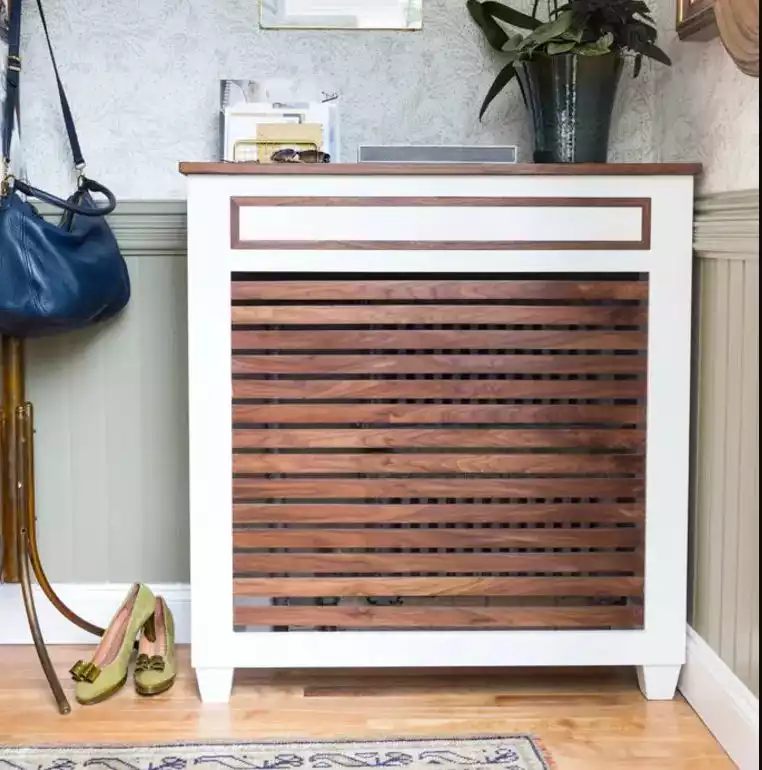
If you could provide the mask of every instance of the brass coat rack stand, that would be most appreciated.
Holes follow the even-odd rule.
[[[2,551],[0,565],[0,581],[20,584],[30,630],[39,659],[61,714],[69,714],[71,708],[50,659],[41,630],[36,610],[31,579],[33,573],[46,597],[61,614],[77,626],[94,635],[102,636],[105,631],[83,619],[67,607],[53,589],[45,573],[38,548],[35,503],[34,448],[33,406],[25,397],[25,370],[24,341],[18,338],[2,336],[2,399],[0,403],[0,519],[2,523]]]
[[[25,352],[23,339],[0,335],[3,380],[0,403],[0,583],[20,583],[26,613],[32,638],[42,667],[61,715],[71,713],[71,708],[49,656],[38,619],[32,585],[32,573],[45,596],[62,615],[77,626],[94,635],[103,636],[103,629],[86,621],[68,608],[53,589],[45,573],[38,546],[35,499],[34,436],[33,404],[25,399]],[[7,2],[9,12],[13,0]]]

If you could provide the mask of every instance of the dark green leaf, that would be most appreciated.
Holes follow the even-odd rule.
[[[570,41],[562,41],[564,42],[551,41],[547,44],[546,49],[547,53],[552,56],[567,53],[573,50],[577,44],[574,40]]]
[[[482,105],[479,115],[481,121],[487,109],[495,98],[516,76],[515,63],[512,61],[500,71],[488,92]]]
[[[582,56],[602,56],[611,53],[611,49],[602,47],[597,43],[593,43],[591,44],[587,44],[579,45],[575,48],[574,52]]]
[[[485,12],[482,4],[477,0],[467,0],[466,6],[472,18],[481,29],[490,45],[497,50],[501,51],[508,39],[508,35],[492,17]]]
[[[557,37],[561,37],[564,33],[568,31],[572,22],[572,13],[567,11],[559,15],[558,18],[539,27],[526,38],[527,45],[539,46],[544,44]]]
[[[518,84],[521,94],[523,102],[526,108],[529,109],[529,104],[523,83],[521,78],[517,77],[516,81]]]
[[[641,46],[637,49],[637,52],[666,65],[671,66],[672,62],[669,56],[659,48],[652,44],[648,43]]]
[[[571,28],[561,35],[562,40],[570,40],[578,43],[582,42],[583,36],[584,31],[581,26],[573,25]]]
[[[524,40],[524,36],[520,34],[515,35],[510,37],[510,38],[503,47],[503,51],[510,53],[515,53],[521,46]]]
[[[501,3],[494,0],[486,0],[482,3],[482,7],[486,14],[512,25],[521,29],[534,30],[542,24],[537,19],[515,10]]]

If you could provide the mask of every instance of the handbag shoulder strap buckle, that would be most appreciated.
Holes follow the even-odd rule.
[[[10,173],[10,163],[7,159],[3,159],[0,162],[0,197],[4,197],[7,196],[16,178]]]

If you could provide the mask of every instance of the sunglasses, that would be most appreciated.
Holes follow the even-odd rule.
[[[287,148],[279,150],[272,154],[271,161],[277,163],[330,163],[330,155],[321,151],[313,150],[298,150]]]

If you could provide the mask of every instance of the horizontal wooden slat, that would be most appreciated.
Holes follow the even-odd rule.
[[[641,607],[570,607],[556,608],[404,607],[292,607],[261,607],[239,606],[234,608],[234,621],[236,625],[263,626],[331,626],[351,628],[385,627],[426,628],[529,628],[537,627],[576,628],[605,627],[630,628],[641,625],[643,615]]]
[[[450,350],[545,349],[568,350],[645,350],[648,335],[643,331],[573,331],[544,329],[539,330],[424,330],[320,331],[316,330],[244,331],[233,330],[232,335],[232,348],[236,350],[429,350],[435,349]]]
[[[571,474],[643,474],[645,459],[643,455],[570,454],[566,453],[546,454],[454,454],[434,453],[430,454],[412,453],[382,454],[284,454],[238,453],[233,456],[233,472],[238,473],[341,473],[345,474],[368,473],[490,473]]]
[[[269,404],[265,405],[247,405],[235,404],[232,411],[233,423],[238,424],[286,423],[307,424],[358,424],[365,423],[388,424],[418,424],[422,423],[447,424],[495,424],[504,423],[533,424],[541,423],[604,424],[642,424],[646,421],[644,408],[636,405],[461,405],[415,405],[411,404],[389,405],[316,405],[312,404],[294,405]]]
[[[544,553],[456,554],[452,553],[402,554],[292,554],[265,554],[244,552],[233,554],[234,571],[238,578],[252,573],[259,574],[287,573],[292,575],[327,573],[334,576],[344,573],[376,574],[423,573],[476,573],[495,574],[520,572],[543,573],[585,573],[598,572],[629,573],[642,577],[643,565],[643,554],[626,552],[608,553]]]
[[[287,523],[318,524],[425,523],[527,523],[534,524],[573,523],[639,523],[645,520],[644,504],[486,504],[265,504],[234,504],[233,509],[234,525]]]
[[[430,577],[366,578],[349,577],[345,578],[235,578],[233,592],[235,597],[363,597],[386,596],[402,597],[421,596],[515,596],[559,597],[570,596],[593,597],[638,597],[643,595],[644,578],[628,577],[538,577],[489,578],[479,577]]]
[[[599,281],[513,280],[478,281],[430,280],[391,280],[369,281],[359,280],[351,281],[256,281],[236,280],[232,281],[232,297],[233,301],[252,300],[304,300],[308,301],[331,300],[403,300],[589,300],[606,299],[629,300],[645,300],[648,296],[648,283],[640,281]]]
[[[647,367],[646,355],[627,354],[623,355],[582,355],[564,354],[558,355],[498,354],[488,355],[468,354],[394,355],[352,354],[342,355],[295,354],[280,355],[234,355],[232,359],[232,371],[234,375],[342,375],[465,374],[520,374],[524,375],[543,374],[617,374],[628,375],[643,374]]]
[[[377,306],[338,305],[330,306],[278,306],[256,305],[252,306],[233,306],[231,322],[235,325],[273,324],[294,325],[344,325],[357,326],[367,324],[426,324],[430,325],[465,324],[493,324],[588,325],[611,326],[644,324],[648,318],[645,305],[588,305],[553,305],[549,306],[529,305],[419,305]]]
[[[536,548],[638,548],[643,543],[643,530],[637,528],[575,529],[490,529],[304,529],[271,529],[235,531],[233,539],[234,548],[241,549],[275,548],[279,549],[372,548]]]
[[[564,448],[587,449],[619,449],[642,450],[645,440],[645,432],[640,429],[609,430],[579,429],[534,430],[530,429],[455,429],[451,430],[390,428],[386,429],[234,429],[233,434],[233,448],[336,448],[343,449],[408,447],[446,449],[493,447],[523,449]]]
[[[233,399],[327,400],[356,399],[531,399],[545,398],[562,399],[636,399],[645,397],[647,383],[644,377],[636,380],[495,380],[473,379],[451,380],[307,380],[285,381],[238,379],[233,380]]]
[[[510,479],[476,478],[353,479],[333,478],[269,479],[233,478],[233,494],[235,500],[284,498],[330,499],[423,498],[499,498],[614,497],[625,498],[642,496],[644,490],[643,480],[635,479],[557,478],[526,478]]]

